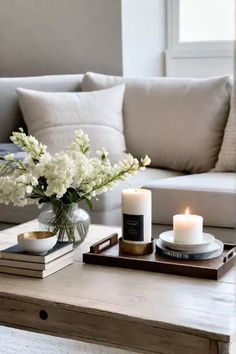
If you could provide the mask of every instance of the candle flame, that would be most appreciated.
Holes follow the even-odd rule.
[[[187,207],[185,211],[185,215],[188,216],[190,215],[189,207]]]

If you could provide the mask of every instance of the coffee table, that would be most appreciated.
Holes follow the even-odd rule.
[[[0,324],[27,330],[38,332],[127,349],[143,353],[178,354],[236,354],[236,267],[232,268],[220,281],[205,280],[147,272],[82,264],[82,253],[88,251],[90,245],[114,232],[120,233],[120,228],[92,225],[87,238],[83,244],[77,249],[74,264],[43,280],[10,275],[0,274]],[[16,242],[16,235],[24,231],[38,229],[37,221],[33,221],[0,232],[0,249],[6,248]]]

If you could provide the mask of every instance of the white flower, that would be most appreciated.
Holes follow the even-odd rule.
[[[25,189],[27,194],[31,194],[33,190],[33,187],[30,185],[25,188],[27,189]]]
[[[4,158],[5,161],[14,161],[15,159],[14,160],[14,155],[11,153],[4,156]]]
[[[90,149],[89,138],[87,134],[83,132],[84,131],[80,129],[75,131],[75,141],[67,147],[67,151],[70,151],[79,152],[87,156],[89,155],[90,151]]]
[[[53,200],[62,198],[63,203],[67,203],[77,202],[84,199],[90,200],[92,198],[113,188],[118,182],[122,181],[131,176],[136,174],[139,169],[143,169],[150,164],[150,160],[147,155],[141,162],[128,153],[125,159],[116,164],[112,165],[108,157],[108,152],[103,148],[97,152],[98,157],[89,157],[90,147],[88,135],[81,130],[76,131],[75,141],[69,145],[65,152],[58,153],[53,156],[46,152],[46,146],[42,145],[33,136],[26,136],[22,130],[20,132],[14,133],[11,138],[14,143],[29,154],[23,161],[15,161],[13,154],[8,154],[5,159],[5,168],[0,169],[3,172],[0,178],[0,202],[7,204],[11,202],[15,205],[21,205],[32,204],[36,202],[44,203]]]
[[[21,174],[18,178],[17,176],[16,181],[18,183],[22,183],[22,184],[35,186],[39,183],[38,182],[37,178],[32,175],[28,173],[24,174]]]
[[[47,186],[45,191],[45,195],[51,197],[49,196],[56,195],[59,199],[66,193],[67,189],[71,186],[73,182],[74,168],[74,161],[65,153],[61,152],[54,155],[56,156],[51,156],[47,154],[41,158],[39,163],[36,165],[34,173],[36,174],[37,178],[44,177],[47,182]]]
[[[81,152],[69,151],[68,152],[68,156],[72,159],[73,163],[74,171],[72,186],[74,188],[79,188],[83,180],[84,180],[89,176],[91,175],[93,171],[93,167],[91,161],[87,156],[82,154]]]
[[[143,158],[141,158],[141,162],[144,167],[148,166],[149,164],[150,166],[151,160],[147,155]]]
[[[109,154],[105,148],[103,147],[101,150],[100,152],[100,150],[96,151],[96,154],[101,158],[99,159],[103,160],[107,159]]]
[[[8,176],[4,177],[0,177],[0,202],[2,203],[9,204],[11,201],[14,205],[21,206],[25,206],[23,205],[29,204],[28,195],[28,194],[32,193],[33,187],[29,185],[25,185],[21,180],[16,180],[18,179],[13,176]],[[33,203],[37,202],[32,200],[31,202]]]
[[[10,139],[16,145],[31,155],[32,159],[39,160],[40,157],[46,153],[46,151],[47,147],[44,145],[38,142],[36,138],[32,136],[27,136],[23,131],[21,128],[19,132],[13,132],[13,134]]]

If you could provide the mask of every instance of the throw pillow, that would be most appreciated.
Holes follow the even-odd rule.
[[[104,146],[110,149],[110,156],[111,160],[115,160],[126,150],[123,132],[123,127],[122,108],[125,85],[123,84],[113,88],[94,92],[73,92],[52,93],[29,90],[21,88],[17,89],[18,97],[20,105],[29,133],[34,136],[42,143],[47,145],[50,153],[58,152],[64,149],[73,140],[75,130],[81,128],[89,135],[93,149],[93,154]]]
[[[139,157],[147,153],[152,161],[152,166],[179,171],[185,171],[193,173],[207,172],[215,166],[222,142],[224,130],[229,112],[230,90],[229,77],[221,77],[201,79],[179,78],[168,78],[132,79],[91,73],[87,73],[84,77],[82,83],[82,90],[87,91],[103,89],[122,83],[126,84],[123,113],[124,117],[124,128],[126,140],[127,151]]]
[[[233,88],[232,91],[231,99],[230,112],[227,124],[225,130],[223,141],[222,145],[214,171],[216,171],[223,172],[221,171],[230,172],[235,172],[236,170],[236,106],[236,99],[235,88]]]

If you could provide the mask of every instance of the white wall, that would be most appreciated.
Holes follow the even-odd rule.
[[[167,54],[166,63],[166,72],[167,76],[172,77],[199,77],[201,78],[214,76],[233,75],[234,69],[234,59],[232,55],[232,57],[218,58],[194,58],[174,57],[170,55],[172,54]]]
[[[121,14],[121,5],[120,0],[0,0],[0,76],[21,76],[60,73],[80,73],[89,70],[110,74],[122,74]]]
[[[166,44],[165,21],[165,0],[122,0],[122,33],[123,55],[123,75],[128,76],[163,76],[165,71],[164,66],[164,52]]]

